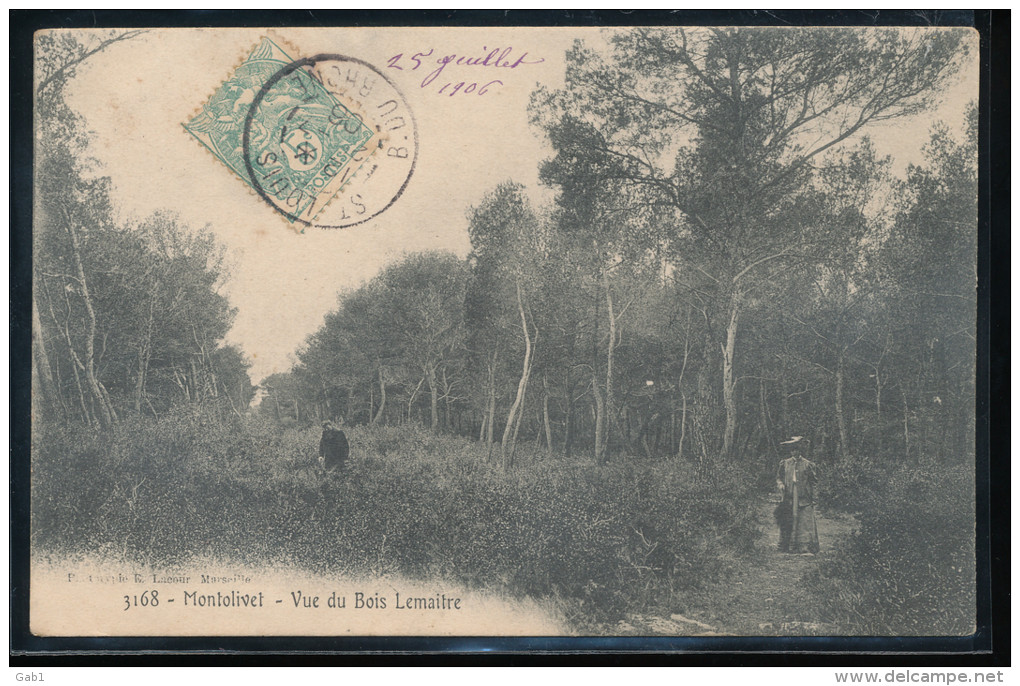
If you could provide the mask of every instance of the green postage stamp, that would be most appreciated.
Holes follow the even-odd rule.
[[[313,220],[366,162],[367,156],[358,153],[370,150],[374,132],[361,115],[351,111],[310,72],[302,68],[304,60],[294,60],[270,39],[264,38],[202,107],[201,112],[182,126],[228,167],[282,213],[291,222]]]

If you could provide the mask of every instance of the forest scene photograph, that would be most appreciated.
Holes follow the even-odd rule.
[[[42,31],[35,36],[32,364],[31,544],[33,573],[80,597],[90,569],[144,570],[145,584],[111,585],[110,613],[160,629],[165,613],[195,609],[187,632],[203,635],[203,600],[250,593],[282,611],[346,598],[347,608],[308,625],[309,633],[559,634],[573,636],[965,636],[976,632],[975,480],[978,186],[977,33],[966,28],[722,27],[502,29],[75,30]],[[244,66],[279,55],[352,55],[372,79],[333,86],[315,61],[279,72],[299,83],[305,73],[372,131],[370,82],[404,96],[382,147],[416,126],[405,184],[365,222],[336,230],[284,217],[251,175],[206,141],[232,140],[237,158],[248,155],[280,74],[244,91]],[[419,624],[349,624],[349,615],[411,607]],[[253,617],[240,633],[303,635],[298,619],[281,628]],[[399,142],[370,159],[402,161],[412,143]],[[309,156],[309,132],[296,147],[284,129],[278,144]],[[281,569],[307,584],[269,589]],[[226,569],[215,588],[201,572]],[[82,608],[77,631],[90,631]]]

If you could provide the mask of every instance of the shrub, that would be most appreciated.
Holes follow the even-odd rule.
[[[853,514],[860,512],[869,494],[876,493],[882,489],[887,477],[885,470],[881,469],[869,455],[860,455],[847,459],[838,457],[832,462],[825,465],[820,471],[820,481],[821,501],[828,508]]]
[[[823,565],[812,581],[820,590],[833,620],[863,635],[966,635],[976,630],[973,474],[962,468],[940,471],[902,468],[890,474],[863,501],[859,528],[836,553],[833,560]]]
[[[33,534],[36,545],[53,552],[102,552],[169,565],[197,556],[234,559],[257,565],[276,562],[299,564],[311,570],[359,574],[399,573],[415,578],[438,578],[538,597],[555,597],[589,619],[652,606],[670,610],[678,595],[729,575],[734,555],[751,551],[758,532],[752,480],[737,470],[697,470],[681,464],[620,461],[604,467],[588,461],[549,460],[543,453],[521,451],[520,468],[509,474],[487,461],[485,446],[462,438],[432,434],[421,427],[354,426],[347,429],[353,457],[345,473],[324,475],[317,470],[318,428],[277,427],[259,416],[216,421],[190,407],[159,419],[129,419],[105,433],[42,426],[37,430],[33,468]]]

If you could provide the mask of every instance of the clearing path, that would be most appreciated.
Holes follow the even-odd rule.
[[[817,524],[821,549],[817,556],[778,553],[779,532],[773,516],[776,503],[764,502],[760,510],[761,528],[766,535],[758,542],[761,554],[756,560],[745,560],[735,578],[710,590],[704,597],[712,599],[710,607],[705,599],[693,600],[683,613],[662,617],[632,614],[612,628],[613,633],[625,635],[687,635],[786,636],[841,635],[840,627],[825,623],[821,613],[821,600],[800,582],[802,577],[831,555],[839,540],[855,528],[857,522],[849,515],[817,511]]]

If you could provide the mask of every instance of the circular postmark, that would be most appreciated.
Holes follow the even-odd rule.
[[[242,136],[243,163],[251,186],[264,201],[294,224],[325,229],[349,228],[366,222],[388,209],[403,194],[414,172],[418,150],[417,125],[403,95],[389,79],[364,60],[337,54],[321,54],[293,61],[274,73],[253,97],[246,116]]]

